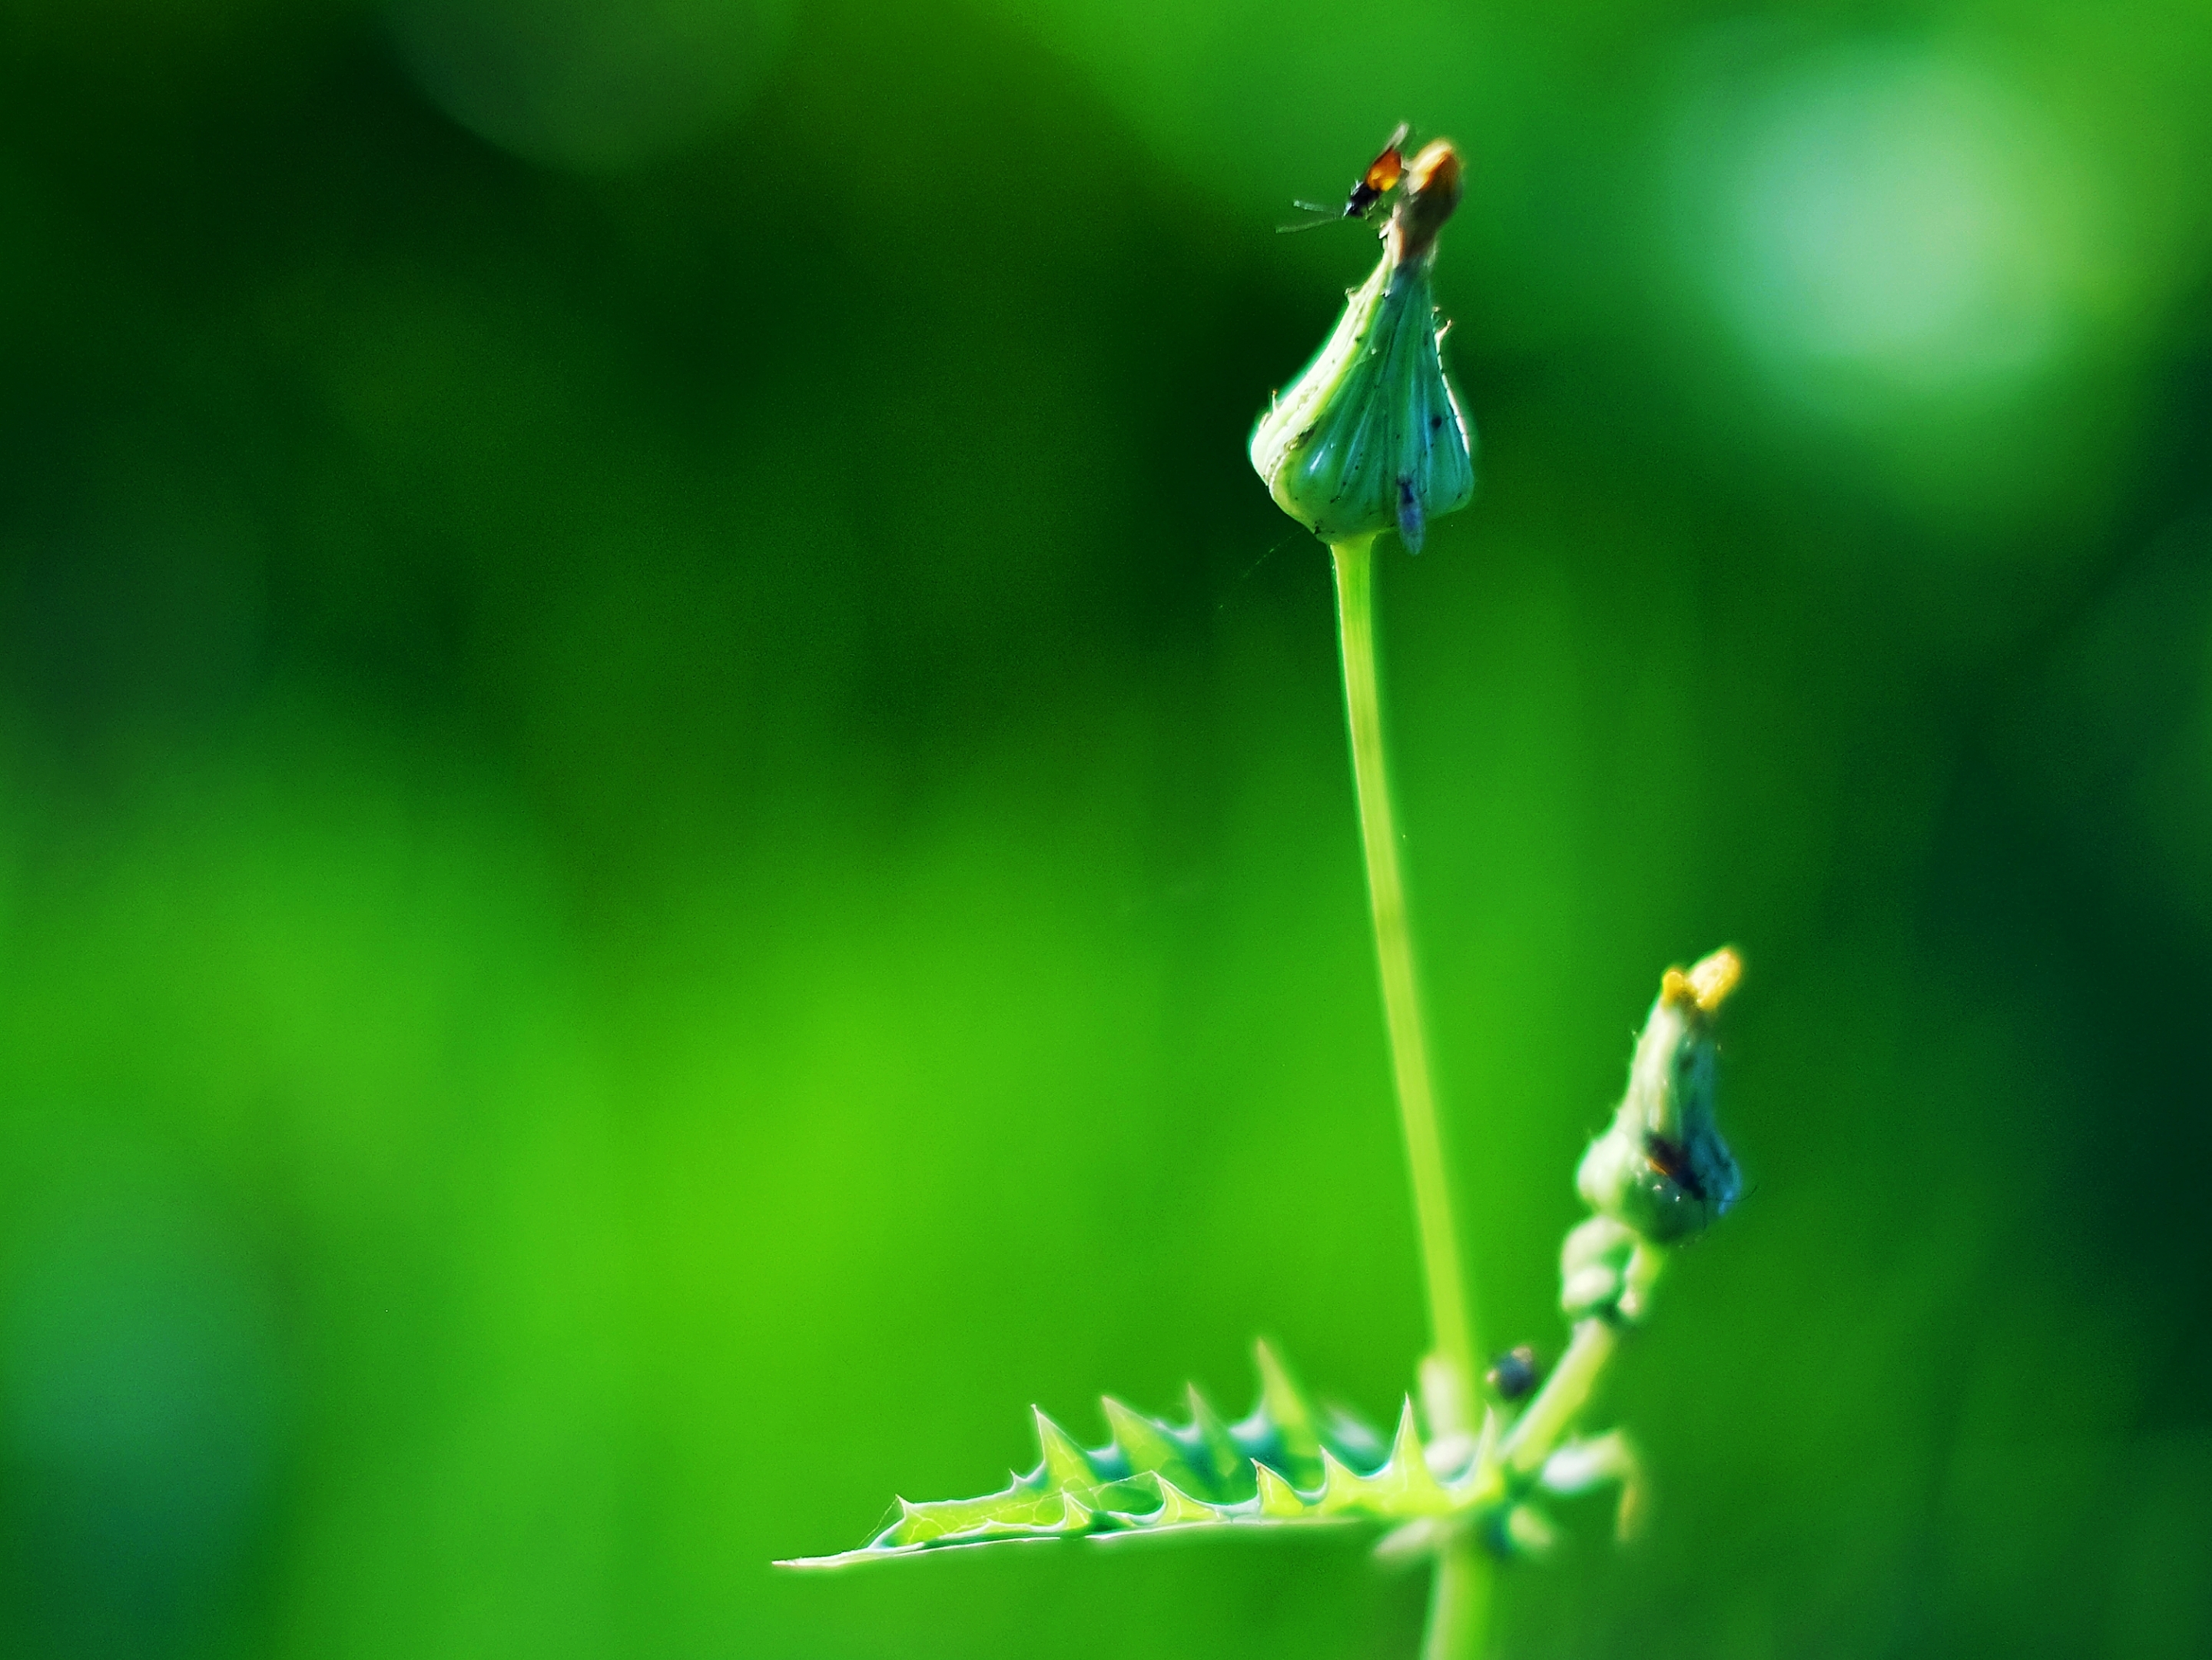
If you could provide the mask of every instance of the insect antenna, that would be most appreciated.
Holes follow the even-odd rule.
[[[1279,233],[1294,233],[1337,221],[1370,222],[1382,201],[1398,187],[1405,173],[1404,147],[1411,132],[1410,125],[1401,122],[1386,142],[1382,149],[1356,180],[1340,207],[1304,200],[1294,201],[1293,205],[1311,217],[1277,227]]]
[[[1287,234],[1302,232],[1339,222],[1346,216],[1338,206],[1302,200],[1293,200],[1291,205],[1309,216],[1291,222],[1280,224],[1276,227],[1278,233]]]

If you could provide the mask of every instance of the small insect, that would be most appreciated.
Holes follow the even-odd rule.
[[[1366,220],[1371,216],[1378,204],[1399,185],[1407,167],[1403,149],[1411,131],[1409,124],[1401,123],[1351,189],[1341,209],[1308,201],[1297,201],[1294,205],[1314,217],[1278,228],[1284,232],[1301,231],[1341,220]]]
[[[1686,1148],[1656,1134],[1647,1132],[1644,1138],[1646,1157],[1662,1176],[1674,1182],[1692,1199],[1702,1203],[1710,1198],[1702,1178],[1692,1166]]]
[[[1522,1344],[1499,1357],[1486,1375],[1486,1382],[1500,1400],[1508,1403],[1516,1402],[1532,1391],[1541,1377],[1541,1369],[1532,1345]]]

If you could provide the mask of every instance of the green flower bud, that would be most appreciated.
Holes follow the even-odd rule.
[[[1321,354],[1260,421],[1250,442],[1251,460],[1279,507],[1326,542],[1336,543],[1396,527],[1409,551],[1419,550],[1429,520],[1466,506],[1474,493],[1473,432],[1443,367],[1431,276],[1436,234],[1460,198],[1462,167],[1455,149],[1442,142],[1427,146],[1411,163],[1386,233],[1384,258],[1364,286],[1351,294],[1346,311]]]
[[[1714,1017],[1741,976],[1741,962],[1725,948],[1685,972],[1669,970],[1635,1050],[1627,1091],[1608,1130],[1590,1145],[1577,1171],[1577,1189],[1592,1208],[1658,1244],[1700,1233],[1729,1209],[1741,1192],[1741,1174],[1716,1124],[1714,1102],[1715,1046],[1711,1032]]]

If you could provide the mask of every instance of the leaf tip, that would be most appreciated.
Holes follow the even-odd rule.
[[[1097,1484],[1097,1475],[1087,1454],[1041,1408],[1032,1407],[1046,1476],[1051,1486],[1065,1493],[1073,1490],[1089,1490]]]

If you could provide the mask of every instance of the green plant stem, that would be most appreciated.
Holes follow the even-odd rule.
[[[1374,643],[1371,535],[1332,545],[1350,739],[1374,928],[1399,1106],[1412,1180],[1434,1351],[1455,1373],[1456,1413],[1471,1413],[1475,1350],[1468,1282],[1462,1271],[1419,1003],[1381,727]],[[1473,1424],[1461,1421],[1430,1425],[1433,1434],[1464,1433]]]
[[[1492,1576],[1492,1564],[1471,1541],[1462,1538],[1447,1547],[1438,1557],[1433,1573],[1421,1660],[1461,1660],[1477,1652],[1486,1625]]]
[[[1470,1287],[1462,1269],[1419,1007],[1382,733],[1375,652],[1372,599],[1373,534],[1331,545],[1352,754],[1374,929],[1399,1107],[1413,1191],[1432,1345],[1432,1366],[1424,1367],[1424,1402],[1435,1437],[1472,1431],[1476,1354]],[[1423,1660],[1459,1660],[1479,1652],[1488,1610],[1492,1566],[1464,1534],[1445,1545],[1436,1560]],[[1445,1375],[1439,1388],[1432,1373],[1438,1364]]]
[[[1586,1403],[1620,1342],[1615,1327],[1601,1319],[1586,1319],[1576,1324],[1567,1348],[1535,1397],[1518,1417],[1498,1451],[1498,1462],[1513,1477],[1526,1478],[1537,1474]]]

